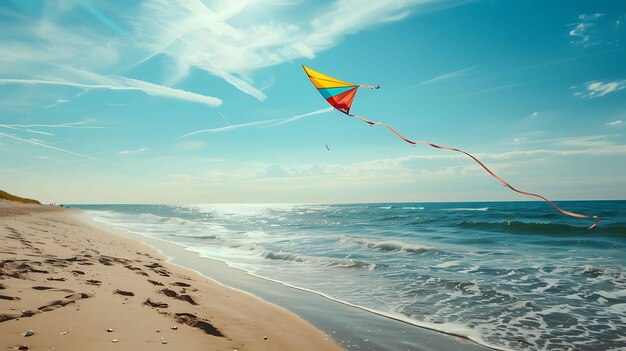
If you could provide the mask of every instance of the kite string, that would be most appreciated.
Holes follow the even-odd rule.
[[[401,139],[413,146],[421,144],[430,146],[434,148],[458,152],[464,154],[472,159],[477,163],[488,173],[504,185],[514,191],[521,194],[538,198],[543,200],[550,204],[553,208],[561,213],[572,217],[586,219],[591,219],[596,222],[588,228],[591,229],[595,227],[599,224],[600,220],[599,216],[589,216],[576,213],[565,210],[562,209],[550,200],[541,195],[520,190],[517,189],[496,174],[477,158],[468,152],[455,148],[437,145],[433,143],[425,141],[416,142],[406,138],[399,133],[389,125],[383,122],[372,122],[360,116],[348,114],[350,116],[358,119],[372,126],[377,125],[381,125],[385,127]]]

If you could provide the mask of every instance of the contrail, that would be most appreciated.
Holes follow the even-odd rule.
[[[273,127],[284,124],[293,122],[306,117],[319,114],[326,113],[333,111],[335,109],[332,107],[322,109],[318,110],[308,113],[288,118],[282,121],[269,126],[267,127]]]
[[[256,126],[270,123],[281,120],[279,119],[273,119],[269,120],[265,120],[245,123],[216,128],[204,129],[192,132],[184,135],[175,139],[181,139],[193,135],[201,133],[212,132],[219,132],[230,131],[241,128],[248,127]]]
[[[306,117],[319,114],[326,113],[333,111],[333,107],[329,107],[304,114],[290,117],[286,118],[278,118],[245,123],[233,125],[229,125],[226,127],[213,128],[198,130],[184,135],[175,139],[181,139],[193,135],[201,133],[211,132],[223,132],[230,131],[241,128],[258,126],[270,124],[265,128],[273,127],[284,124],[293,122]],[[224,119],[227,123],[229,122],[225,119]],[[221,113],[219,114],[224,117]]]
[[[31,140],[21,138],[0,132],[0,136],[8,137],[9,138],[20,141],[29,143],[35,145],[59,151],[77,156],[83,157],[91,159],[96,160],[94,157],[82,154],[77,153],[67,150],[55,147],[42,143]]]

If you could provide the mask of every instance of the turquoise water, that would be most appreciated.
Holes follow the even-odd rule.
[[[367,309],[417,325],[465,336],[481,344],[501,349],[526,350],[616,350],[626,348],[626,201],[559,202],[564,209],[585,214],[596,214],[603,218],[599,228],[587,230],[591,222],[562,216],[542,202],[413,203],[329,205],[268,204],[180,205],[77,205],[94,219],[119,229],[180,244],[204,257],[218,259],[252,274],[322,294],[333,299]]]

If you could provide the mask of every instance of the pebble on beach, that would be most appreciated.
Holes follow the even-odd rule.
[[[112,332],[115,330],[111,328],[109,328],[105,330],[108,332]]]
[[[27,337],[31,336],[35,334],[33,330],[29,330],[23,335],[26,337]]]
[[[25,345],[22,345],[18,347],[18,350],[28,350],[29,348],[29,347]]]

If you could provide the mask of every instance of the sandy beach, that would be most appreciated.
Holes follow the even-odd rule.
[[[97,229],[78,219],[79,211],[57,207],[21,204],[0,200],[0,347],[5,349],[34,350],[132,350],[150,349],[182,350],[341,350],[331,338],[296,315],[247,293],[224,286],[196,273],[166,262],[166,258],[147,245]]]

